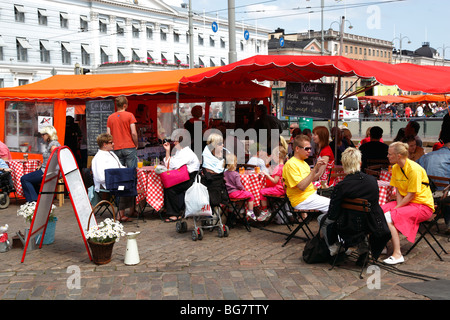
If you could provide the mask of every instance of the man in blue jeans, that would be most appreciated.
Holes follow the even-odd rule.
[[[117,111],[109,116],[107,122],[107,133],[112,135],[114,139],[114,151],[123,165],[129,168],[137,167],[137,157],[138,137],[136,127],[136,120],[133,114],[125,110],[128,108],[128,99],[124,96],[120,96],[115,99],[116,103]]]

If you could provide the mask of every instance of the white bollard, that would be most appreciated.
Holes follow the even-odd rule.
[[[136,232],[130,232],[126,234],[127,238],[127,244],[125,257],[124,262],[127,265],[135,265],[139,263],[140,261],[138,250],[137,242],[136,239],[137,237],[140,233],[140,231]]]

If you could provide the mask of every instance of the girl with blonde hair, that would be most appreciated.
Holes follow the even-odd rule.
[[[393,164],[390,185],[394,186],[396,190],[396,200],[388,203],[382,206],[392,237],[393,251],[392,255],[383,261],[388,264],[396,264],[404,262],[404,258],[401,252],[399,232],[406,236],[409,242],[414,243],[420,223],[429,219],[432,215],[434,211],[434,202],[431,190],[429,186],[429,180],[426,171],[418,164],[408,158],[408,144],[400,142],[394,142],[389,146],[388,153],[388,158],[391,164]]]
[[[248,191],[246,191],[241,181],[239,172],[236,171],[237,165],[237,157],[233,154],[230,153],[226,155],[227,166],[226,167],[227,169],[224,173],[224,177],[226,189],[230,198],[234,199],[238,199],[251,198],[247,203],[248,210],[246,214],[248,218],[252,219],[256,221],[256,217],[253,211],[254,202],[254,198],[253,194]]]

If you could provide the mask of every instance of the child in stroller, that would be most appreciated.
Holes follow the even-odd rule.
[[[6,162],[2,159],[0,159],[0,209],[4,209],[8,207],[10,203],[10,199],[9,195],[11,192],[15,192],[15,190],[11,174],[12,169],[10,169]]]

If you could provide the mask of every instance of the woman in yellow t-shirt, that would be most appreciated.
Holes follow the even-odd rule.
[[[408,158],[408,144],[400,142],[395,142],[390,145],[388,151],[388,157],[391,164],[393,164],[392,173],[390,184],[396,188],[396,201],[389,202],[382,207],[392,236],[393,250],[393,255],[383,261],[388,264],[395,264],[404,262],[400,247],[399,232],[406,236],[407,240],[413,243],[415,239],[420,223],[429,219],[432,215],[434,211],[434,202],[431,190],[429,186],[429,179],[424,169],[418,164]]]

